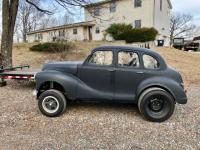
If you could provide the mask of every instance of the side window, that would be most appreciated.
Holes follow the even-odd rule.
[[[159,64],[157,60],[153,57],[149,55],[145,55],[147,54],[143,55],[144,68],[145,67],[147,69],[155,69],[159,68]]]
[[[137,53],[133,52],[126,52],[122,51],[124,52],[119,52],[118,55],[118,65],[121,66],[129,66],[136,67],[138,68],[140,64],[139,62],[139,58]]]
[[[90,65],[91,64],[100,65],[112,65],[113,59],[113,52],[111,51],[98,51],[94,53],[93,54],[89,60]]]

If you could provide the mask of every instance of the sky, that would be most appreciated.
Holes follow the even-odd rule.
[[[193,20],[196,25],[199,26],[200,26],[200,0],[171,0],[173,6],[173,10],[171,11],[177,12],[189,14],[193,16]]]
[[[171,11],[177,12],[184,13],[192,15],[194,19],[193,20],[194,23],[198,26],[200,26],[200,0],[171,0],[173,6],[173,10]],[[2,0],[0,0],[0,31],[1,33],[1,28],[2,26],[1,21],[2,23],[1,19],[2,17],[1,10],[1,4]],[[52,4],[52,0],[45,0],[45,3],[49,3],[50,6]],[[59,13],[60,11],[61,8],[59,8]],[[64,12],[64,8],[63,11],[61,11],[62,12]],[[77,20],[77,19],[78,18],[74,19]],[[79,12],[80,14],[80,11]]]

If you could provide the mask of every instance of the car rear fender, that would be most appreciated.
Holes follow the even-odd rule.
[[[149,88],[156,87],[161,88],[170,93],[176,102],[180,104],[186,104],[187,102],[187,97],[185,93],[184,89],[181,85],[181,83],[179,86],[179,83],[172,79],[164,77],[151,77],[153,78],[149,78],[141,82],[137,89],[137,99],[142,93],[142,92]]]

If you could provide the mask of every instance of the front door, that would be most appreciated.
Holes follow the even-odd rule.
[[[114,75],[113,56],[113,52],[108,50],[104,50],[102,51],[97,51],[92,54],[89,58],[79,69],[79,73],[78,75],[82,83],[82,86],[79,86],[77,91],[80,98],[100,99],[109,99],[109,100],[113,99],[114,94],[114,90],[113,79]]]
[[[143,77],[143,73],[141,68],[140,70],[140,62],[138,53],[133,51],[119,51],[117,55],[118,59],[117,64],[116,62],[115,79],[115,99],[118,100],[127,100],[134,101],[136,95],[135,95],[137,88]]]
[[[89,26],[88,28],[89,36],[89,40],[93,40],[92,35],[92,26]]]

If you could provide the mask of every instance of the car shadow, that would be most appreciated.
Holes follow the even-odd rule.
[[[137,104],[135,104],[128,102],[110,101],[100,100],[92,101],[86,100],[88,101],[83,101],[77,100],[79,101],[70,101],[68,104],[68,109],[69,111],[78,110],[85,110],[99,112],[106,112],[111,111],[116,113],[117,112],[123,113],[140,114],[138,109]]]

